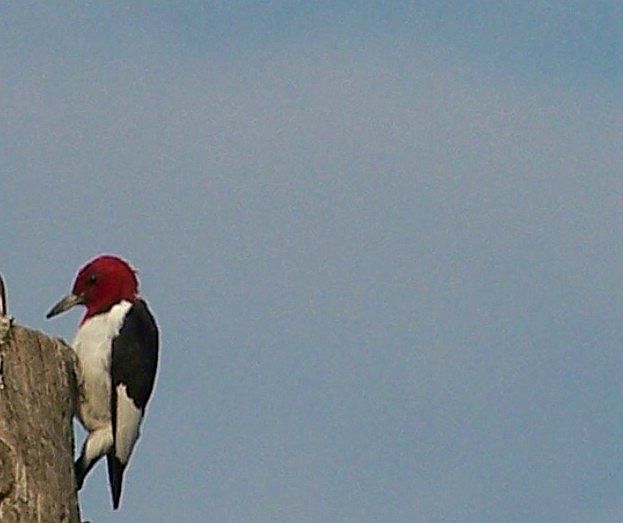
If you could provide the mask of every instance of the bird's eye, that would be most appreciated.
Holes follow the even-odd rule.
[[[94,284],[97,280],[97,278],[95,274],[91,274],[88,279],[89,284]]]

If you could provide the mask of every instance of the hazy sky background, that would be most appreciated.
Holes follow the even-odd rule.
[[[81,495],[82,517],[96,523],[127,521],[148,522],[623,522],[623,151],[623,7],[616,1],[505,2],[229,1],[206,2],[6,3],[0,7],[0,269],[8,282],[10,310],[19,322],[71,340],[81,314],[77,311],[48,322],[43,315],[70,287],[77,268],[100,252],[120,253],[139,269],[143,293],[158,318],[162,333],[161,367],[141,439],[127,473],[120,512],[112,513],[104,464],[92,471]]]

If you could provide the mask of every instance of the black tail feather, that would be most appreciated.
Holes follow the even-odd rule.
[[[87,472],[84,463],[84,459],[82,455],[75,462],[74,467],[76,483],[77,490],[81,490],[83,486],[84,480]]]
[[[81,489],[83,485],[85,477],[101,457],[101,456],[96,459],[94,459],[89,463],[85,463],[85,454],[84,449],[81,455],[75,462],[74,467],[76,482],[77,490]]]
[[[123,475],[126,465],[121,462],[118,458],[111,453],[110,452],[107,456],[108,471],[113,503],[113,508],[117,509],[119,505],[122,487]]]

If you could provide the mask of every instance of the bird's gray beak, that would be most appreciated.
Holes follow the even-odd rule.
[[[73,307],[84,303],[83,296],[73,294],[69,294],[58,302],[51,310],[47,313],[46,318],[50,318],[64,312]]]

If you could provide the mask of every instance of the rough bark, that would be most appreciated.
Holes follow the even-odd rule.
[[[0,340],[0,521],[4,523],[20,522],[67,523],[80,522],[73,468],[73,440],[72,415],[77,394],[76,363],[74,352],[60,340],[14,324],[4,339]]]

